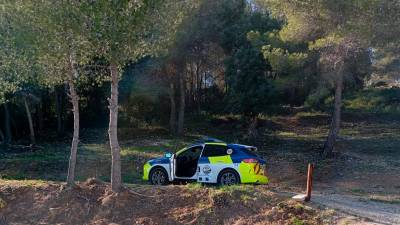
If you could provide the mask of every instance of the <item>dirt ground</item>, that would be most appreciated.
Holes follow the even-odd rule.
[[[194,185],[174,185],[159,187],[138,185],[127,187],[119,194],[112,193],[107,184],[95,179],[90,179],[72,188],[68,188],[57,182],[2,181],[0,187],[0,224],[67,224],[75,225],[80,224],[213,224],[303,224],[332,224],[339,219],[333,211],[323,210],[292,201],[271,192],[264,186],[239,186],[220,189],[213,187]]]
[[[274,141],[270,146],[272,148],[265,152],[265,156],[270,165],[271,186],[276,190],[291,193],[302,192],[305,188],[306,163],[314,163],[315,167],[314,182],[314,191],[315,195],[312,201],[322,206],[328,207],[344,213],[354,215],[360,218],[366,218],[377,223],[388,224],[400,224],[400,147],[400,120],[372,115],[362,115],[344,114],[341,133],[335,151],[335,157],[331,159],[321,160],[318,153],[322,147],[328,127],[329,120],[325,115],[317,116],[307,116],[277,119],[276,123],[281,126],[270,134]],[[343,221],[339,223],[350,224],[358,224],[354,221]]]

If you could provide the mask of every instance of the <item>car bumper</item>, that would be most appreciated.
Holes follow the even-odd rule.
[[[261,165],[257,163],[246,163],[242,162],[241,164],[240,162],[239,168],[241,183],[253,183],[262,184],[266,184],[270,181],[266,175],[265,169],[265,165]]]
[[[151,167],[152,166],[148,163],[146,163],[143,168],[143,175],[142,179],[145,180],[149,180],[149,175]]]
[[[250,178],[246,180],[241,182],[242,183],[250,183],[263,184],[267,184],[269,181],[268,177],[263,175],[254,175],[250,176]]]

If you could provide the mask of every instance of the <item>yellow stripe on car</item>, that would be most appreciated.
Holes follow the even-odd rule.
[[[208,145],[214,145],[227,146],[227,144],[225,143],[211,142],[207,143],[204,144]]]
[[[232,164],[233,162],[230,156],[229,155],[227,156],[218,156],[208,157],[208,158],[210,162],[210,164],[215,164],[219,163],[228,164]]]

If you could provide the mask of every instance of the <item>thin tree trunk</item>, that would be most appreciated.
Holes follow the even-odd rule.
[[[57,133],[60,137],[64,131],[63,128],[62,108],[62,104],[61,102],[62,98],[61,97],[60,89],[61,88],[57,87],[55,89],[55,101],[56,105],[57,123]]]
[[[179,78],[180,96],[180,102],[178,120],[178,127],[177,131],[178,135],[183,135],[184,122],[185,106],[185,83],[184,72],[181,72]]]
[[[258,141],[259,134],[258,131],[258,120],[256,115],[252,115],[248,121],[249,121],[250,125],[248,129],[248,138],[251,143],[252,141],[252,144],[257,145]]]
[[[188,100],[191,102],[188,105],[189,108],[190,106],[190,110],[194,109],[195,104],[195,100],[194,81],[194,64],[192,63],[190,63],[190,71],[189,75],[190,79],[190,84],[189,82],[190,87],[188,95]]]
[[[77,152],[79,141],[80,122],[79,111],[79,97],[76,91],[74,81],[74,76],[77,76],[77,72],[75,68],[74,63],[71,58],[70,65],[70,70],[68,75],[69,95],[72,106],[72,108],[74,119],[73,126],[74,128],[73,133],[73,137],[71,145],[71,149],[70,154],[68,171],[67,180],[67,184],[70,186],[74,185],[75,177],[76,160],[77,156]]]
[[[110,67],[111,77],[111,96],[109,100],[109,108],[110,112],[109,119],[109,129],[108,131],[112,158],[111,179],[111,185],[112,191],[117,192],[121,190],[122,183],[121,174],[121,166],[120,151],[120,147],[118,141],[117,129],[118,127],[118,91],[119,79],[118,68],[116,64],[111,63]]]
[[[5,136],[4,143],[7,144],[11,143],[12,139],[11,122],[10,123],[11,119],[8,104],[6,101],[3,106],[4,106],[4,122]]]
[[[170,132],[173,134],[177,133],[176,132],[176,110],[175,93],[175,86],[173,82],[171,82],[170,85],[169,93],[170,101],[170,122],[169,120]]]
[[[39,103],[37,107],[38,117],[38,128],[40,133],[42,133],[43,129],[43,101],[42,96],[41,94],[39,101]]]
[[[336,140],[339,134],[340,129],[341,115],[342,96],[343,84],[343,75],[341,69],[338,75],[338,79],[336,85],[335,94],[334,109],[332,117],[331,125],[329,133],[326,141],[324,147],[323,153],[323,157],[325,158],[331,155],[333,152]]]
[[[203,72],[202,81],[202,85],[200,86],[203,86],[201,94],[202,94],[202,102],[204,103],[206,102],[207,94],[207,73]]]
[[[198,61],[196,64],[196,84],[196,97],[197,113],[200,114],[201,112],[201,80],[199,77],[200,77],[200,64]]]
[[[13,132],[13,137],[19,137],[20,135],[19,136],[20,132],[19,127],[18,127],[14,117],[10,117],[10,120],[11,124],[10,122]]]
[[[34,146],[36,144],[35,133],[33,123],[32,117],[29,106],[26,95],[23,97],[24,103],[24,104],[26,112],[29,125],[30,135],[30,141],[32,146]]]
[[[2,130],[0,128],[0,137],[1,143],[4,143],[5,138]]]

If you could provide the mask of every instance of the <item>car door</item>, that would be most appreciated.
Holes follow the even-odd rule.
[[[198,161],[200,157],[200,155],[203,149],[203,145],[195,145],[177,152],[175,158],[174,156],[173,165],[173,171],[174,177],[180,179],[184,179],[197,180],[197,175],[198,175],[197,171]],[[180,165],[179,161],[179,157],[187,157],[191,159],[190,168],[184,168],[184,172],[180,167],[182,164]],[[183,176],[182,172],[186,173],[190,173],[190,175],[184,174]]]
[[[227,152],[228,152],[227,144],[223,143],[207,143],[204,148],[198,164],[198,177],[197,181],[205,183],[217,183],[218,175],[221,170],[225,168],[232,168],[232,160],[230,156]]]
[[[170,160],[169,163],[169,167],[170,181],[173,181],[175,178],[175,160],[176,154],[174,154],[168,159]]]

